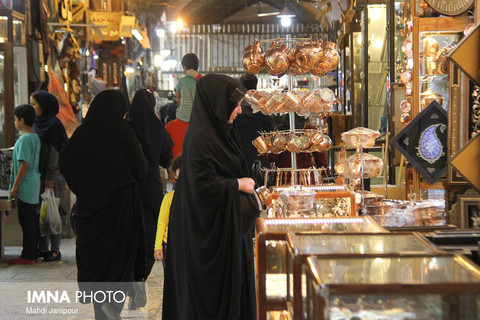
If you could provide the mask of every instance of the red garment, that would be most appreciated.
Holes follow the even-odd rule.
[[[172,139],[174,143],[172,150],[173,158],[175,158],[182,153],[182,148],[183,142],[188,126],[188,122],[181,121],[180,119],[176,119],[167,123],[165,127],[167,131]]]
[[[203,75],[202,74],[198,74],[195,79],[195,81],[199,81],[198,80],[203,77]]]

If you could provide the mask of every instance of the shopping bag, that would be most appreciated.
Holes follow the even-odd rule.
[[[62,231],[62,225],[61,218],[59,212],[59,205],[60,199],[55,197],[53,188],[46,188],[44,193],[41,195],[42,199],[42,203],[40,213],[40,232],[42,236],[54,234],[60,234]]]

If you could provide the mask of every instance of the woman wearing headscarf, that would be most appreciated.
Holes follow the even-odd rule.
[[[240,192],[253,193],[254,181],[250,178],[245,159],[241,151],[238,135],[232,121],[241,110],[240,102],[246,90],[238,81],[226,76],[209,74],[198,81],[191,119],[184,141],[182,168],[172,204],[169,225],[163,300],[163,319],[176,320],[245,320],[256,320],[255,290],[251,233],[246,235],[242,231],[242,216],[240,210]],[[253,228],[253,220],[248,228]]]
[[[60,214],[64,216],[67,214],[66,203],[66,183],[60,171],[58,162],[59,154],[63,149],[68,139],[64,126],[57,117],[59,110],[59,104],[57,98],[49,92],[40,90],[32,93],[30,97],[30,104],[35,108],[36,117],[33,126],[35,132],[39,136],[41,143],[41,149],[39,163],[39,170],[41,174],[41,184],[40,195],[44,192],[46,188],[53,188],[55,196],[60,199],[59,208]],[[44,261],[54,261],[61,260],[60,245],[62,234],[58,234],[42,235],[39,239],[39,256],[43,257]],[[50,238],[51,248],[50,251],[48,241]]]
[[[146,240],[147,270],[149,274],[155,262],[154,255],[153,257],[158,218],[161,204],[163,199],[163,187],[160,174],[159,165],[167,169],[172,159],[172,154],[171,149],[173,143],[168,133],[154,112],[155,102],[155,98],[151,92],[145,89],[136,91],[129,112],[129,118],[131,126],[141,144],[144,153],[148,163],[148,170],[144,181],[140,184],[140,188],[144,211],[146,231]],[[136,307],[129,302],[129,308],[133,309]]]
[[[143,178],[147,169],[145,158],[133,131],[124,119],[128,104],[123,94],[113,90],[105,90],[94,97],[83,123],[77,128],[60,157],[60,167],[71,190],[77,197],[76,232],[76,256],[80,291],[89,291],[93,289],[130,291],[132,282],[144,279],[146,275],[145,242],[143,212],[138,184]],[[95,319],[108,319],[113,312],[117,317],[123,308],[124,300],[120,303],[98,303],[94,301]],[[110,284],[104,289],[98,282]],[[123,283],[115,285],[118,281]]]

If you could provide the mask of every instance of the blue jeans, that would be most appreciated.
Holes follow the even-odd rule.
[[[23,235],[22,239],[22,243],[23,249],[21,255],[22,258],[30,260],[37,260],[37,245],[39,234],[39,216],[36,210],[37,205],[24,202],[17,198],[18,216],[20,226],[21,226]]]
[[[60,233],[61,234],[50,235],[40,236],[39,241],[39,250],[42,251],[48,251],[49,249],[48,239],[50,238],[51,246],[51,251],[56,251],[57,253],[60,249],[60,245],[62,234]]]

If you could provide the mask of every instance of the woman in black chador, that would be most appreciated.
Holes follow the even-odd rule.
[[[100,93],[94,98],[84,121],[74,133],[60,157],[60,168],[71,190],[77,197],[76,232],[76,256],[80,291],[101,290],[131,290],[131,283],[146,277],[145,241],[143,213],[138,184],[145,175],[147,168],[146,161],[133,131],[123,118],[128,106],[127,101],[122,93],[112,90],[107,90]],[[99,304],[94,301],[95,319],[109,319],[121,312],[124,303]]]
[[[141,89],[136,92],[133,99],[129,113],[129,117],[132,128],[141,144],[148,163],[148,170],[145,179],[140,185],[145,217],[146,237],[147,270],[149,274],[156,260],[153,258],[156,230],[160,208],[163,197],[163,187],[160,175],[159,165],[165,168],[169,167],[172,157],[171,147],[173,143],[168,133],[154,113],[155,99],[152,93],[145,89]]]
[[[163,301],[163,319],[174,320],[251,320],[256,319],[255,295],[252,242],[252,236],[242,234],[242,217],[240,213],[240,192],[253,193],[254,181],[250,178],[245,159],[241,151],[237,133],[232,123],[238,113],[242,113],[240,103],[246,89],[237,81],[227,76],[208,74],[198,81],[191,119],[184,141],[182,168],[172,204],[169,226]],[[253,220],[248,228],[253,228]]]

